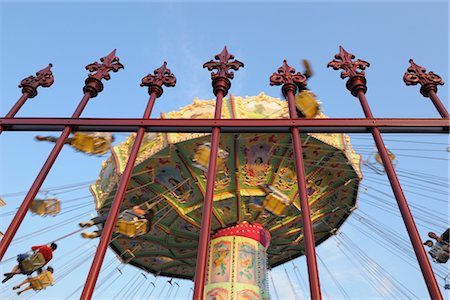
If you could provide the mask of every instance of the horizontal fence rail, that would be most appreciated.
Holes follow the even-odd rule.
[[[69,118],[0,118],[0,124],[4,131],[61,131],[66,126],[70,126],[74,131],[103,132],[134,132],[143,126],[146,132],[197,132],[204,133],[211,132],[213,127],[221,127],[221,133],[248,133],[252,132],[269,133],[289,133],[291,127],[302,127],[302,132],[319,133],[371,133],[370,129],[378,127],[381,133],[449,133],[450,120],[439,118],[355,118],[300,119],[150,119],[128,118],[81,118],[77,119]]]

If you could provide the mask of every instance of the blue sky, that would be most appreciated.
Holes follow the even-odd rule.
[[[139,87],[140,79],[160,66],[165,59],[177,79],[177,87],[165,89],[164,95],[157,101],[152,116],[177,109],[190,103],[195,98],[212,99],[210,73],[201,66],[226,46],[246,67],[236,72],[230,93],[242,96],[264,93],[277,97],[281,95],[279,87],[269,87],[269,76],[281,66],[283,59],[301,71],[300,60],[306,58],[310,60],[315,73],[308,84],[323,103],[323,110],[329,117],[364,117],[358,101],[346,90],[338,72],[325,68],[341,46],[358,57],[372,63],[366,72],[369,88],[367,97],[375,117],[439,117],[431,102],[420,95],[417,87],[406,87],[401,79],[410,59],[448,80],[449,44],[448,3],[444,1],[429,2],[401,1],[390,3],[384,1],[366,2],[321,1],[317,3],[298,1],[274,2],[239,1],[214,3],[182,1],[170,2],[73,1],[68,3],[35,1],[17,2],[2,1],[0,5],[1,70],[0,115],[5,115],[21,94],[16,85],[23,79],[52,62],[55,84],[49,89],[40,89],[37,97],[27,102],[17,117],[49,116],[54,117],[71,115],[82,95],[83,82],[87,75],[84,66],[98,60],[115,48],[125,69],[113,74],[100,95],[91,100],[83,113],[82,117],[141,117],[148,97],[145,89]],[[393,197],[385,177],[371,174],[366,167],[364,185],[368,191],[361,190],[359,217],[354,217],[342,227],[342,232],[358,245],[377,263],[386,269],[420,298],[427,298],[427,293],[420,273],[392,254],[358,228],[363,214],[367,214],[387,229],[407,236],[396,209],[394,215],[369,205],[371,192],[378,188]],[[37,133],[6,133],[0,137],[0,196],[28,189],[52,148],[51,144],[34,142],[33,138]],[[412,171],[416,177],[423,173],[448,178],[448,136],[385,135],[387,145],[399,153],[399,168]],[[375,299],[381,297],[360,273],[368,270],[352,265],[342,252],[346,240],[336,237],[318,247],[318,253],[352,299]],[[67,147],[62,152],[44,184],[45,188],[95,180],[101,167],[102,158],[85,156]],[[94,212],[92,199],[86,198],[82,209],[55,218],[27,216],[16,238],[73,217],[74,222],[42,236],[34,237],[12,245],[5,257],[9,258],[35,244],[49,241],[77,229],[77,223]],[[34,295],[34,299],[63,299],[84,282],[90,264],[89,260],[46,291]],[[56,271],[70,268],[71,257],[87,257],[96,241],[88,244],[76,235],[61,242],[54,261]],[[424,189],[421,193],[444,200],[433,201],[417,194],[416,185],[401,177],[401,182],[413,186],[403,186],[408,200],[442,214],[448,225],[448,187],[439,188],[445,192],[437,196]],[[280,299],[294,298],[282,266],[271,271]],[[106,299],[116,293],[139,272],[127,265],[120,278],[102,295]],[[319,262],[323,290],[333,299],[342,298],[343,294]],[[372,144],[369,135],[352,135],[352,142],[365,158],[369,155]],[[0,213],[12,211],[20,202],[23,195],[4,197],[9,205],[0,209]],[[296,295],[302,295],[302,282],[293,275],[292,264],[286,264]],[[85,188],[58,195],[62,201],[89,195]],[[159,278],[157,288],[151,296],[166,295],[165,278]],[[182,281],[178,299],[187,299],[191,283]],[[448,109],[448,85],[439,88],[439,95]],[[417,226],[423,239],[432,225],[423,222]],[[5,231],[12,216],[8,215],[1,218],[0,230]],[[306,280],[304,257],[295,262]],[[143,281],[137,295],[143,294],[152,276]],[[108,254],[104,262],[117,266],[113,255]],[[18,299],[2,286],[1,295]],[[0,270],[10,269],[12,263],[1,263]],[[424,212],[414,211],[419,217]],[[85,211],[85,216],[76,217]]]

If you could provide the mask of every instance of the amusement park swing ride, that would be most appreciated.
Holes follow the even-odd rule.
[[[98,179],[90,186],[98,216],[103,220],[80,223],[82,227],[97,225],[101,230],[99,243],[81,297],[88,300],[92,297],[107,248],[111,248],[122,262],[159,276],[182,279],[194,280],[193,299],[270,299],[268,270],[305,255],[307,263],[311,299],[321,299],[315,247],[334,235],[356,208],[358,193],[362,178],[361,163],[376,173],[387,173],[430,295],[434,299],[443,299],[394,169],[396,155],[385,147],[380,132],[399,132],[448,133],[448,113],[436,94],[438,84],[444,84],[439,77],[412,62],[404,77],[407,85],[421,83],[421,94],[430,98],[441,115],[442,119],[388,119],[374,118],[365,97],[367,88],[364,70],[370,64],[355,57],[342,48],[328,66],[336,70],[343,69],[342,78],[348,77],[347,88],[361,102],[366,119],[334,119],[324,116],[314,93],[307,89],[307,79],[312,75],[308,63],[304,76],[285,62],[270,78],[270,85],[280,85],[286,101],[263,94],[249,97],[227,96],[235,72],[244,65],[225,49],[204,65],[211,73],[213,91],[217,100],[197,100],[177,111],[162,114],[158,119],[150,119],[155,100],[163,94],[163,86],[173,87],[177,82],[166,63],[142,79],[141,86],[147,87],[150,98],[142,119],[82,119],[80,115],[88,101],[103,90],[103,79],[110,80],[109,71],[116,72],[123,68],[114,52],[85,68],[91,72],[85,82],[84,95],[72,118],[13,118],[27,99],[37,96],[37,86],[49,87],[54,81],[50,66],[21,82],[23,95],[5,118],[0,119],[0,131],[35,130],[63,131],[60,137],[38,136],[37,140],[55,143],[53,150],[1,241],[0,254],[2,259],[28,209],[36,215],[57,215],[61,209],[58,198],[35,198],[47,174],[65,143],[89,155],[105,155],[111,148],[111,155],[103,163]],[[370,132],[377,147],[365,162],[355,151],[346,132]],[[21,264],[31,272],[43,267],[45,261],[35,253]],[[50,273],[44,279],[30,277],[32,289],[41,290],[54,282]],[[110,132],[136,131],[123,142],[113,147],[114,138]],[[151,218],[142,216],[151,212]]]

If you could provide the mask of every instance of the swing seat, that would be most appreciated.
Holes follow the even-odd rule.
[[[193,159],[193,165],[198,168],[206,172],[208,171],[209,160],[210,158],[211,147],[210,143],[205,143],[201,145],[195,150],[195,153]],[[217,164],[217,171],[221,171],[225,170],[225,166],[228,155],[228,154],[229,153],[224,150],[219,148],[218,150],[217,161],[216,166]]]
[[[19,263],[19,267],[22,272],[28,274],[30,274],[39,269],[43,267],[46,263],[44,256],[39,252],[37,252],[26,258]]]
[[[394,166],[396,165],[397,161],[395,154],[393,154],[390,150],[386,149],[388,154],[389,159],[390,159]],[[383,166],[383,162],[379,153],[378,152],[375,154],[375,158],[376,162]]]
[[[94,133],[76,132],[73,136],[72,140],[70,144],[76,149],[83,152],[94,155],[101,155],[107,153],[111,145],[112,141],[112,134],[108,133]]]
[[[447,261],[450,259],[442,253],[439,253],[437,258],[434,260],[438,263],[444,264],[448,262]]]
[[[264,209],[277,216],[283,216],[285,209],[291,205],[290,199],[287,196],[276,189],[268,185],[264,185],[263,188],[266,192],[267,194],[263,202],[263,205]]]
[[[302,113],[304,117],[309,118],[313,118],[319,113],[320,109],[320,105],[314,94],[310,91],[306,90],[302,90],[299,94],[295,96],[295,104],[297,109]]]
[[[30,211],[35,214],[42,216],[48,216],[46,215],[55,216],[60,212],[61,208],[61,204],[59,199],[55,198],[50,198],[52,199],[34,199],[30,207]]]
[[[128,220],[120,219],[117,221],[116,226],[115,232],[126,236],[132,238],[136,236],[138,236],[143,235],[147,233],[147,226],[148,220],[144,219],[137,219],[137,218],[133,220]]]
[[[42,290],[49,286],[53,284],[54,280],[51,272],[50,271],[46,271],[35,277],[30,278],[29,281],[30,285],[33,289],[34,290]]]

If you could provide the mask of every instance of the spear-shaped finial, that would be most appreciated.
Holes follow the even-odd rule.
[[[90,64],[85,67],[88,71],[96,73],[89,74],[85,82],[86,85],[83,89],[84,92],[90,92],[93,97],[97,96],[97,94],[103,90],[103,85],[101,81],[102,79],[109,80],[110,76],[109,72],[111,71],[116,72],[120,69],[124,69],[124,67],[120,62],[119,64],[119,59],[116,55],[116,48],[111,53],[104,57],[100,59],[101,63],[95,62]]]
[[[409,61],[410,65],[404,75],[403,79],[406,85],[413,85],[420,84],[421,86],[420,93],[425,97],[429,97],[429,92],[432,91],[437,92],[437,85],[442,85],[445,83],[440,76],[432,72],[431,71],[427,73],[425,68],[416,64],[411,58]]]
[[[295,95],[296,89],[297,91],[297,86],[302,89],[302,88],[306,87],[307,83],[306,78],[302,73],[298,72],[292,67],[288,65],[286,59],[284,59],[282,67],[278,68],[277,73],[275,71],[270,77],[270,86],[277,85],[282,85],[282,93],[286,98],[288,90],[292,90]]]
[[[342,79],[349,77],[346,86],[351,91],[352,95],[356,97],[359,90],[361,90],[365,93],[367,90],[366,81],[364,69],[370,65],[369,63],[363,60],[359,60],[353,61],[356,56],[348,52],[341,46],[339,48],[339,53],[335,55],[335,59],[328,63],[327,67],[331,67],[335,70],[343,69],[340,75]],[[360,71],[357,70],[360,69]]]
[[[243,63],[239,61],[234,59],[234,55],[230,54],[225,46],[221,53],[215,55],[215,59],[219,61],[214,61],[212,60],[206,63],[202,66],[210,71],[217,70],[217,72],[211,72],[211,75],[214,95],[215,94],[216,96],[218,91],[222,91],[224,93],[224,97],[228,92],[229,88],[231,87],[231,83],[229,79],[234,79],[234,73],[230,69],[237,71],[240,67],[244,67]]]
[[[162,86],[172,87],[176,85],[176,78],[167,67],[167,62],[164,61],[163,65],[159,68],[153,71],[154,75],[149,74],[142,79],[140,86],[147,86],[149,94],[154,91],[158,92],[157,93],[157,97],[161,96],[163,92]]]
[[[51,70],[52,64],[50,63],[47,67],[37,72],[36,71],[36,76],[30,76],[22,80],[18,88],[22,88],[22,93],[28,93],[30,98],[34,98],[38,94],[37,89],[39,86],[46,87],[50,87],[54,82],[54,78]]]

